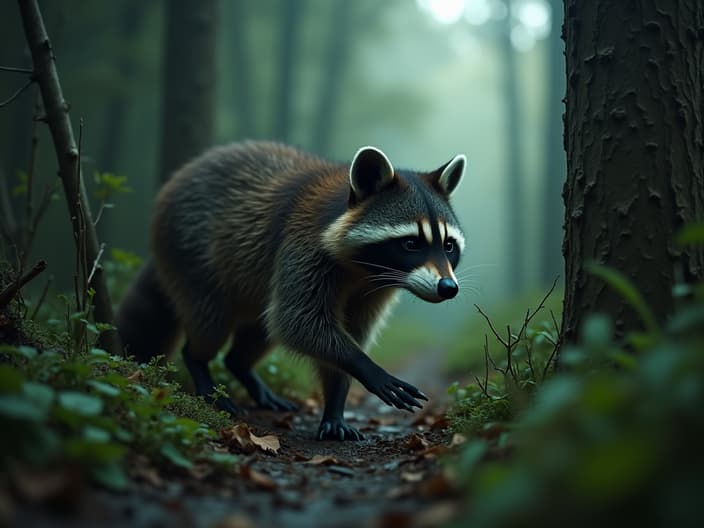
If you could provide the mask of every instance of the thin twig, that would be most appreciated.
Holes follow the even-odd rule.
[[[16,67],[0,66],[0,71],[19,73],[28,74],[32,74],[34,73],[32,69]]]
[[[0,307],[4,307],[12,301],[24,285],[25,285],[46,269],[47,265],[46,261],[40,260],[34,267],[25,274],[9,285],[0,293]]]
[[[99,250],[97,256],[93,263],[92,268],[87,280],[86,286],[89,286],[92,281],[94,275],[100,265],[99,262],[104,252],[105,247],[105,243],[100,243]]]
[[[12,102],[16,99],[28,88],[35,82],[33,78],[30,78],[27,82],[9,97],[5,100],[0,103],[0,108],[4,107]]]
[[[509,345],[498,333],[494,327],[492,322],[490,319],[482,310],[477,304],[474,304],[475,307],[480,314],[484,317],[497,340],[505,347]]]
[[[48,280],[47,280],[40,296],[35,307],[34,308],[29,318],[34,321],[38,313],[40,308],[43,304],[45,300],[48,293],[50,287],[53,281],[53,276],[50,276]]]
[[[557,340],[553,347],[553,349],[544,367],[542,375],[542,380],[545,380],[550,367],[553,363],[555,359],[557,352],[561,347],[562,343],[562,330],[558,324],[555,316],[553,310],[550,310],[551,317],[554,325],[557,337]]]

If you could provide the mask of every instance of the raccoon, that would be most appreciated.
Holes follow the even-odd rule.
[[[199,395],[210,398],[215,386],[207,365],[231,336],[232,342],[224,364],[261,408],[292,411],[297,406],[273,393],[252,370],[257,361],[278,343],[313,360],[321,378],[325,407],[317,435],[318,439],[361,440],[364,435],[346,423],[343,413],[351,376],[387,404],[410,412],[428,398],[417,388],[389,374],[365,354],[402,288],[433,304],[455,297],[460,287],[454,273],[465,244],[463,233],[448,200],[463,178],[467,159],[459,154],[438,169],[427,173],[396,170],[382,150],[369,146],[359,149],[350,164],[331,163],[288,146],[269,142],[244,142],[213,148],[178,170],[157,195],[151,231],[151,256],[122,303],[116,320],[119,334],[129,353],[142,362],[172,349],[181,328],[187,337],[181,353]],[[235,416],[239,411],[229,398],[217,398],[214,404]]]

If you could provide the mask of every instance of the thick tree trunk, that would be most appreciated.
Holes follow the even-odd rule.
[[[335,126],[335,119],[338,114],[343,75],[348,59],[349,50],[351,42],[351,23],[350,19],[352,4],[349,0],[335,0],[331,12],[329,44],[328,43],[327,56],[323,76],[320,102],[317,111],[317,119],[313,135],[312,146],[313,151],[324,156],[330,156],[329,150],[333,140],[333,134]]]
[[[298,55],[299,33],[305,4],[304,0],[283,0],[281,10],[281,35],[279,55],[279,78],[276,95],[277,102],[276,106],[274,138],[287,143],[290,139],[292,112],[292,104],[294,100],[294,73],[296,69],[295,61]]]
[[[165,5],[166,15],[164,47],[164,69],[162,91],[162,132],[160,181],[166,181],[172,172],[200,153],[212,143],[214,116],[215,64],[215,53],[217,18],[217,0],[202,0],[195,2],[184,0],[168,0]]]
[[[563,139],[564,123],[563,124],[565,88],[565,69],[564,44],[561,38],[561,31],[563,20],[563,0],[551,0],[552,16],[552,26],[548,44],[547,113],[545,144],[545,168],[542,211],[543,221],[540,275],[541,284],[548,287],[558,275],[563,275],[564,263],[561,252],[561,246],[563,238],[564,205],[561,199],[561,194],[566,178],[566,163]]]
[[[86,281],[91,268],[95,266],[95,272],[89,285],[96,291],[93,298],[95,321],[113,324],[114,319],[111,302],[101,266],[96,265],[99,257],[99,249],[96,232],[83,179],[81,175],[79,154],[68,113],[69,105],[64,99],[57,72],[52,48],[36,0],[18,0],[27,41],[31,52],[34,68],[34,75],[39,85],[46,114],[46,119],[51,133],[59,167],[59,175],[63,185],[78,251],[84,250],[87,267],[83,269]],[[101,334],[101,345],[112,354],[121,354],[121,348],[117,331],[108,331]]]
[[[505,157],[506,161],[507,201],[507,234],[505,238],[509,265],[507,269],[508,273],[508,285],[510,293],[517,294],[525,285],[525,251],[524,246],[525,232],[523,228],[525,222],[524,211],[524,181],[521,156],[522,151],[520,133],[522,125],[518,87],[516,60],[516,53],[511,42],[512,2],[508,0],[506,3],[508,10],[506,21],[502,34],[501,42],[503,53],[504,75],[504,86],[506,103],[505,114],[506,142],[506,150]]]
[[[563,249],[566,261],[566,291],[563,324],[566,342],[574,342],[584,317],[595,311],[607,313],[614,319],[618,335],[642,327],[636,315],[614,291],[584,270],[584,263],[592,259],[621,271],[634,282],[660,321],[666,320],[673,307],[671,291],[678,274],[687,280],[703,277],[704,255],[700,249],[680,250],[673,242],[673,237],[683,225],[703,218],[704,209],[704,155],[702,110],[704,102],[704,4],[699,0],[635,0],[614,2],[610,0],[565,0],[565,31],[567,74],[567,102],[565,136],[568,164],[568,177],[564,194],[566,209],[566,235]]]

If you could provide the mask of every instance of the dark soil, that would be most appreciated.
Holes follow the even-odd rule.
[[[365,434],[366,440],[359,442],[318,441],[314,439],[321,413],[310,401],[299,413],[289,414],[251,410],[244,420],[256,435],[275,434],[282,445],[276,453],[255,452],[241,455],[240,475],[228,477],[217,476],[207,471],[165,475],[144,460],[133,460],[132,472],[136,481],[127,493],[117,494],[94,490],[83,491],[65,516],[48,515],[34,511],[20,512],[17,526],[58,526],[203,527],[242,528],[259,526],[295,528],[299,527],[434,526],[455,513],[456,504],[438,458],[451,442],[444,413],[446,383],[435,367],[432,353],[412,362],[400,377],[416,385],[429,395],[430,401],[423,410],[412,414],[392,409],[359,389],[353,389],[348,401],[346,419]]]

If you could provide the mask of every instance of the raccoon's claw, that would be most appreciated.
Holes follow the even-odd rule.
[[[397,408],[403,410],[414,412],[414,407],[421,408],[424,406],[417,400],[429,400],[425,395],[412,385],[394,377],[383,371],[380,378],[367,386],[368,390],[379,397],[386,404]]]
[[[318,434],[318,440],[334,440],[343,441],[348,440],[357,441],[361,441],[365,439],[363,434],[356,429],[348,425],[345,420],[341,418],[335,419],[323,419],[319,427]]]

